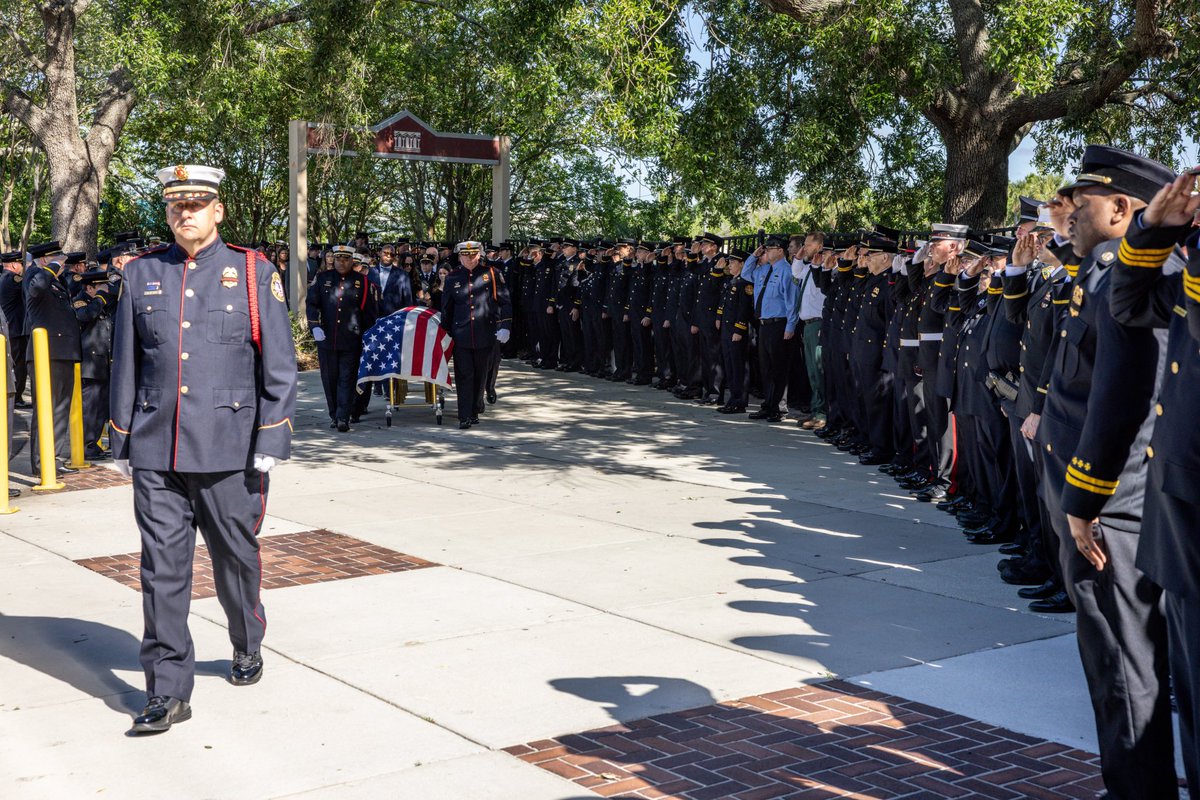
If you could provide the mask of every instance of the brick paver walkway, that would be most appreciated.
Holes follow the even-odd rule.
[[[118,471],[96,463],[91,468],[83,469],[75,473],[58,475],[58,480],[66,485],[59,492],[106,488],[131,484],[131,480],[124,478]],[[40,478],[18,473],[10,473],[10,484],[15,488],[21,488],[25,497],[31,493],[30,487],[39,484]]]
[[[351,537],[324,530],[315,530],[259,538],[263,575],[262,586],[264,590],[365,576],[408,571],[437,565],[431,562],[401,553]],[[77,563],[134,589],[140,589],[139,567],[140,553],[125,554],[81,559]],[[196,599],[215,596],[211,562],[204,545],[199,543],[195,558],[192,597]]]
[[[742,800],[844,798],[867,800],[958,798],[1096,798],[1103,790],[1096,755],[991,726],[950,712],[873,691],[840,680],[768,694],[508,748],[506,752],[566,778],[600,796],[623,798],[684,798],[688,800]]]

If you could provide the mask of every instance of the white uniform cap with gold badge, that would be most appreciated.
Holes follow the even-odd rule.
[[[457,254],[473,255],[479,254],[481,250],[481,243],[478,241],[462,241],[455,246],[454,251]]]
[[[222,169],[200,165],[177,165],[159,170],[156,174],[157,179],[163,184],[163,197],[165,201],[192,200],[210,200],[217,197],[219,185],[225,174]]]
[[[353,247],[346,245],[336,245],[331,248],[331,252],[336,256],[354,257],[358,252]]]

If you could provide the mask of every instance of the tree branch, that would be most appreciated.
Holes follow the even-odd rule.
[[[248,23],[243,26],[242,33],[246,36],[252,36],[278,26],[294,23],[305,18],[305,11],[297,5],[282,11]]]
[[[0,22],[0,26],[6,31],[21,53],[30,66],[39,71],[44,71],[46,66],[44,61],[34,53],[28,44],[15,28],[10,25],[6,22]]]
[[[803,19],[846,4],[847,0],[764,0],[764,4],[770,11],[799,19]]]
[[[980,0],[948,0],[953,21],[961,75],[964,83],[974,95],[984,91],[981,79],[988,71],[987,62],[989,43],[986,19]]]
[[[130,73],[126,67],[122,65],[115,68],[108,76],[105,87],[97,103],[97,110],[86,138],[89,148],[97,144],[114,148],[119,138],[124,125],[136,102],[137,92]]]
[[[1099,108],[1149,58],[1171,56],[1177,50],[1169,34],[1160,27],[1158,19],[1162,0],[1136,0],[1134,30],[1125,40],[1120,51],[1107,66],[1090,79],[1057,86],[1038,95],[1015,98],[1009,107],[1008,112],[1012,120],[1019,123],[1056,119],[1077,110],[1090,111]]]

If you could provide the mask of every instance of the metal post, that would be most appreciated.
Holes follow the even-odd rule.
[[[497,244],[506,240],[509,234],[510,222],[510,190],[511,172],[509,159],[510,145],[510,139],[506,136],[498,136],[500,161],[493,168],[492,203],[492,243]]]
[[[74,379],[71,404],[69,412],[69,437],[71,461],[68,466],[75,469],[91,468],[91,464],[85,461],[85,450],[82,395],[81,386],[81,365],[77,361],[74,365],[73,375]]]
[[[47,331],[43,326],[32,330],[34,354],[34,372],[35,400],[37,408],[41,483],[33,487],[33,491],[52,491],[64,488],[65,484],[57,481],[56,472],[56,447],[54,437],[54,426],[51,390],[49,351]]]
[[[291,120],[288,127],[289,150],[289,229],[288,242],[290,250],[290,280],[287,289],[292,313],[303,322],[306,318],[305,304],[308,278],[307,263],[307,144],[308,122],[301,120]]]
[[[0,373],[0,396],[4,398],[6,405],[4,409],[0,411],[0,447],[3,447],[3,457],[0,466],[0,515],[7,515],[18,511],[18,507],[10,506],[8,494],[9,486],[9,462],[10,456],[9,421],[8,404],[12,401],[9,397],[8,376],[8,368],[1,368]],[[0,335],[0,365],[7,365],[7,338]]]

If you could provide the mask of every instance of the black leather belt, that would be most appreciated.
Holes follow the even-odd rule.
[[[772,323],[786,322],[786,317],[776,317],[774,318],[764,318],[759,321],[763,324]]]

